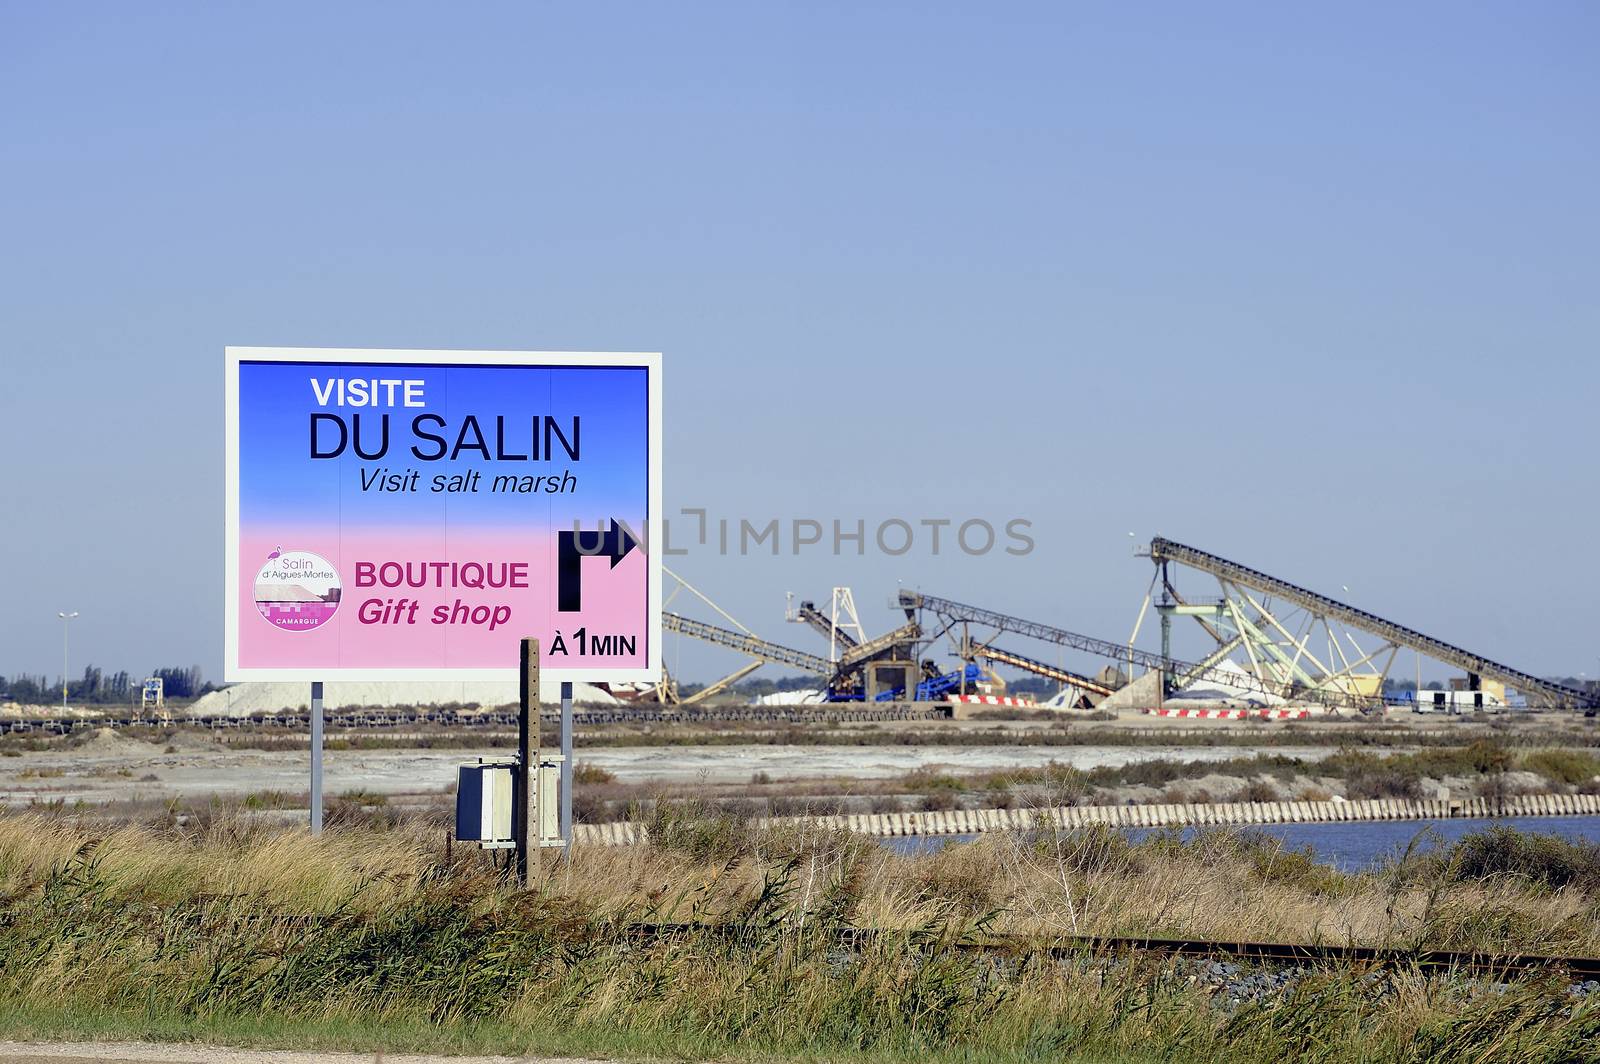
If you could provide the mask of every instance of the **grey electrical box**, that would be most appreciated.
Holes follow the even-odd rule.
[[[475,842],[485,848],[506,849],[515,847],[515,821],[519,807],[516,792],[516,763],[464,764],[458,770],[455,838],[463,842]],[[565,845],[560,833],[559,787],[562,757],[558,755],[543,755],[534,774],[535,820],[531,834],[534,845],[545,847]]]
[[[533,835],[535,845],[543,847],[559,847],[565,845],[565,841],[561,836],[559,798],[561,767],[564,758],[560,755],[545,754],[540,759],[538,771],[534,778],[536,814]]]
[[[513,765],[501,763],[465,765],[459,767],[455,835],[459,841],[476,842],[487,848],[510,848],[514,846],[513,826],[515,777]]]

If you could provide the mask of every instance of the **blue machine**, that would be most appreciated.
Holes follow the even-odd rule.
[[[982,680],[982,670],[975,662],[960,669],[918,682],[915,691],[915,701],[936,701],[951,693],[960,689],[964,681],[970,686]],[[906,697],[906,688],[900,687],[880,692],[875,698],[876,702],[903,701]],[[864,696],[858,692],[848,693],[829,693],[826,701],[864,701]]]
[[[953,691],[959,690],[963,683],[974,684],[982,679],[982,671],[976,663],[970,663],[962,669],[920,682],[917,686],[916,700],[921,701],[936,700]]]

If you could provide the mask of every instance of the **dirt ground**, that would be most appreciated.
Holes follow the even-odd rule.
[[[1113,721],[1075,720],[1073,728],[1094,728],[1097,745],[1029,744],[1028,736],[1061,728],[1061,716],[1035,720],[970,719],[806,725],[827,732],[823,739],[790,746],[777,725],[692,723],[607,726],[579,730],[578,763],[605,770],[621,784],[745,784],[758,774],[775,783],[813,779],[886,779],[921,769],[973,774],[1041,766],[1053,761],[1085,770],[1161,758],[1201,763],[1268,752],[1310,760],[1332,753],[1344,739],[1372,726],[1372,721],[1275,722],[1184,719],[1129,713]],[[0,742],[0,807],[18,808],[37,803],[154,803],[256,794],[304,795],[309,759],[303,736],[271,731],[288,749],[253,750],[222,741],[242,733],[185,727],[158,734],[100,730],[85,739],[53,740],[44,749],[28,750],[22,736]],[[329,749],[325,754],[325,794],[370,793],[423,805],[453,792],[458,766],[479,760],[506,761],[512,752],[504,737],[498,747],[478,732],[466,748]],[[1465,743],[1493,732],[1535,732],[1555,743],[1595,730],[1596,722],[1564,714],[1475,718],[1395,712],[1383,722],[1390,749],[1403,749],[1427,736]],[[995,745],[975,741],[974,732],[995,734]],[[1225,735],[1233,741],[1213,746],[1212,737]],[[607,742],[584,745],[589,734]]]
[[[774,781],[838,778],[885,779],[926,767],[962,773],[1037,767],[1053,761],[1082,769],[1164,758],[1191,761],[1214,761],[1268,751],[1294,757],[1316,758],[1332,751],[1326,746],[1190,746],[1175,744],[1126,746],[932,745],[692,745],[578,748],[577,763],[603,769],[623,783],[743,783],[759,772]],[[0,758],[0,803],[13,808],[59,800],[95,804],[275,792],[300,795],[307,787],[309,756],[306,749],[266,751],[231,747],[200,731],[176,730],[156,744],[106,729],[77,746],[28,751]],[[426,796],[453,792],[458,766],[479,760],[507,760],[509,749],[327,750],[324,755],[325,792]]]

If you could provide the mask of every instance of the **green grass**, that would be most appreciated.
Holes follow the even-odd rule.
[[[144,1041],[168,1044],[220,1045],[256,1049],[314,1050],[363,1053],[426,1053],[449,1055],[555,1056],[591,1059],[656,1060],[850,1061],[859,1064],[908,1064],[917,1060],[938,1064],[1000,1064],[1041,1058],[989,1052],[982,1049],[938,1050],[926,1053],[826,1052],[794,1046],[784,1049],[742,1044],[735,1055],[726,1043],[711,1041],[692,1032],[641,1032],[589,1027],[578,1029],[557,1025],[519,1025],[491,1019],[445,1026],[414,1018],[397,1017],[380,1020],[358,1017],[310,1020],[263,1016],[197,1018],[158,1011],[121,1011],[41,1005],[23,1006],[0,1003],[0,1039],[31,1042],[60,1041]],[[1157,1064],[1166,1057],[1130,1051],[1118,1053],[1087,1052],[1052,1058],[1077,1064]]]

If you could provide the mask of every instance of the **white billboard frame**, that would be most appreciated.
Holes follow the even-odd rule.
[[[648,394],[648,514],[643,536],[646,548],[648,603],[646,665],[642,668],[549,665],[541,647],[540,682],[659,683],[662,665],[662,399],[660,352],[609,352],[320,348],[229,346],[225,348],[225,402],[224,477],[225,483],[224,682],[266,681],[283,682],[354,681],[423,682],[517,680],[520,668],[514,659],[504,668],[427,668],[243,667],[239,665],[240,446],[239,435],[239,371],[242,362],[321,363],[386,363],[423,366],[492,365],[531,367],[629,367],[646,369]]]

